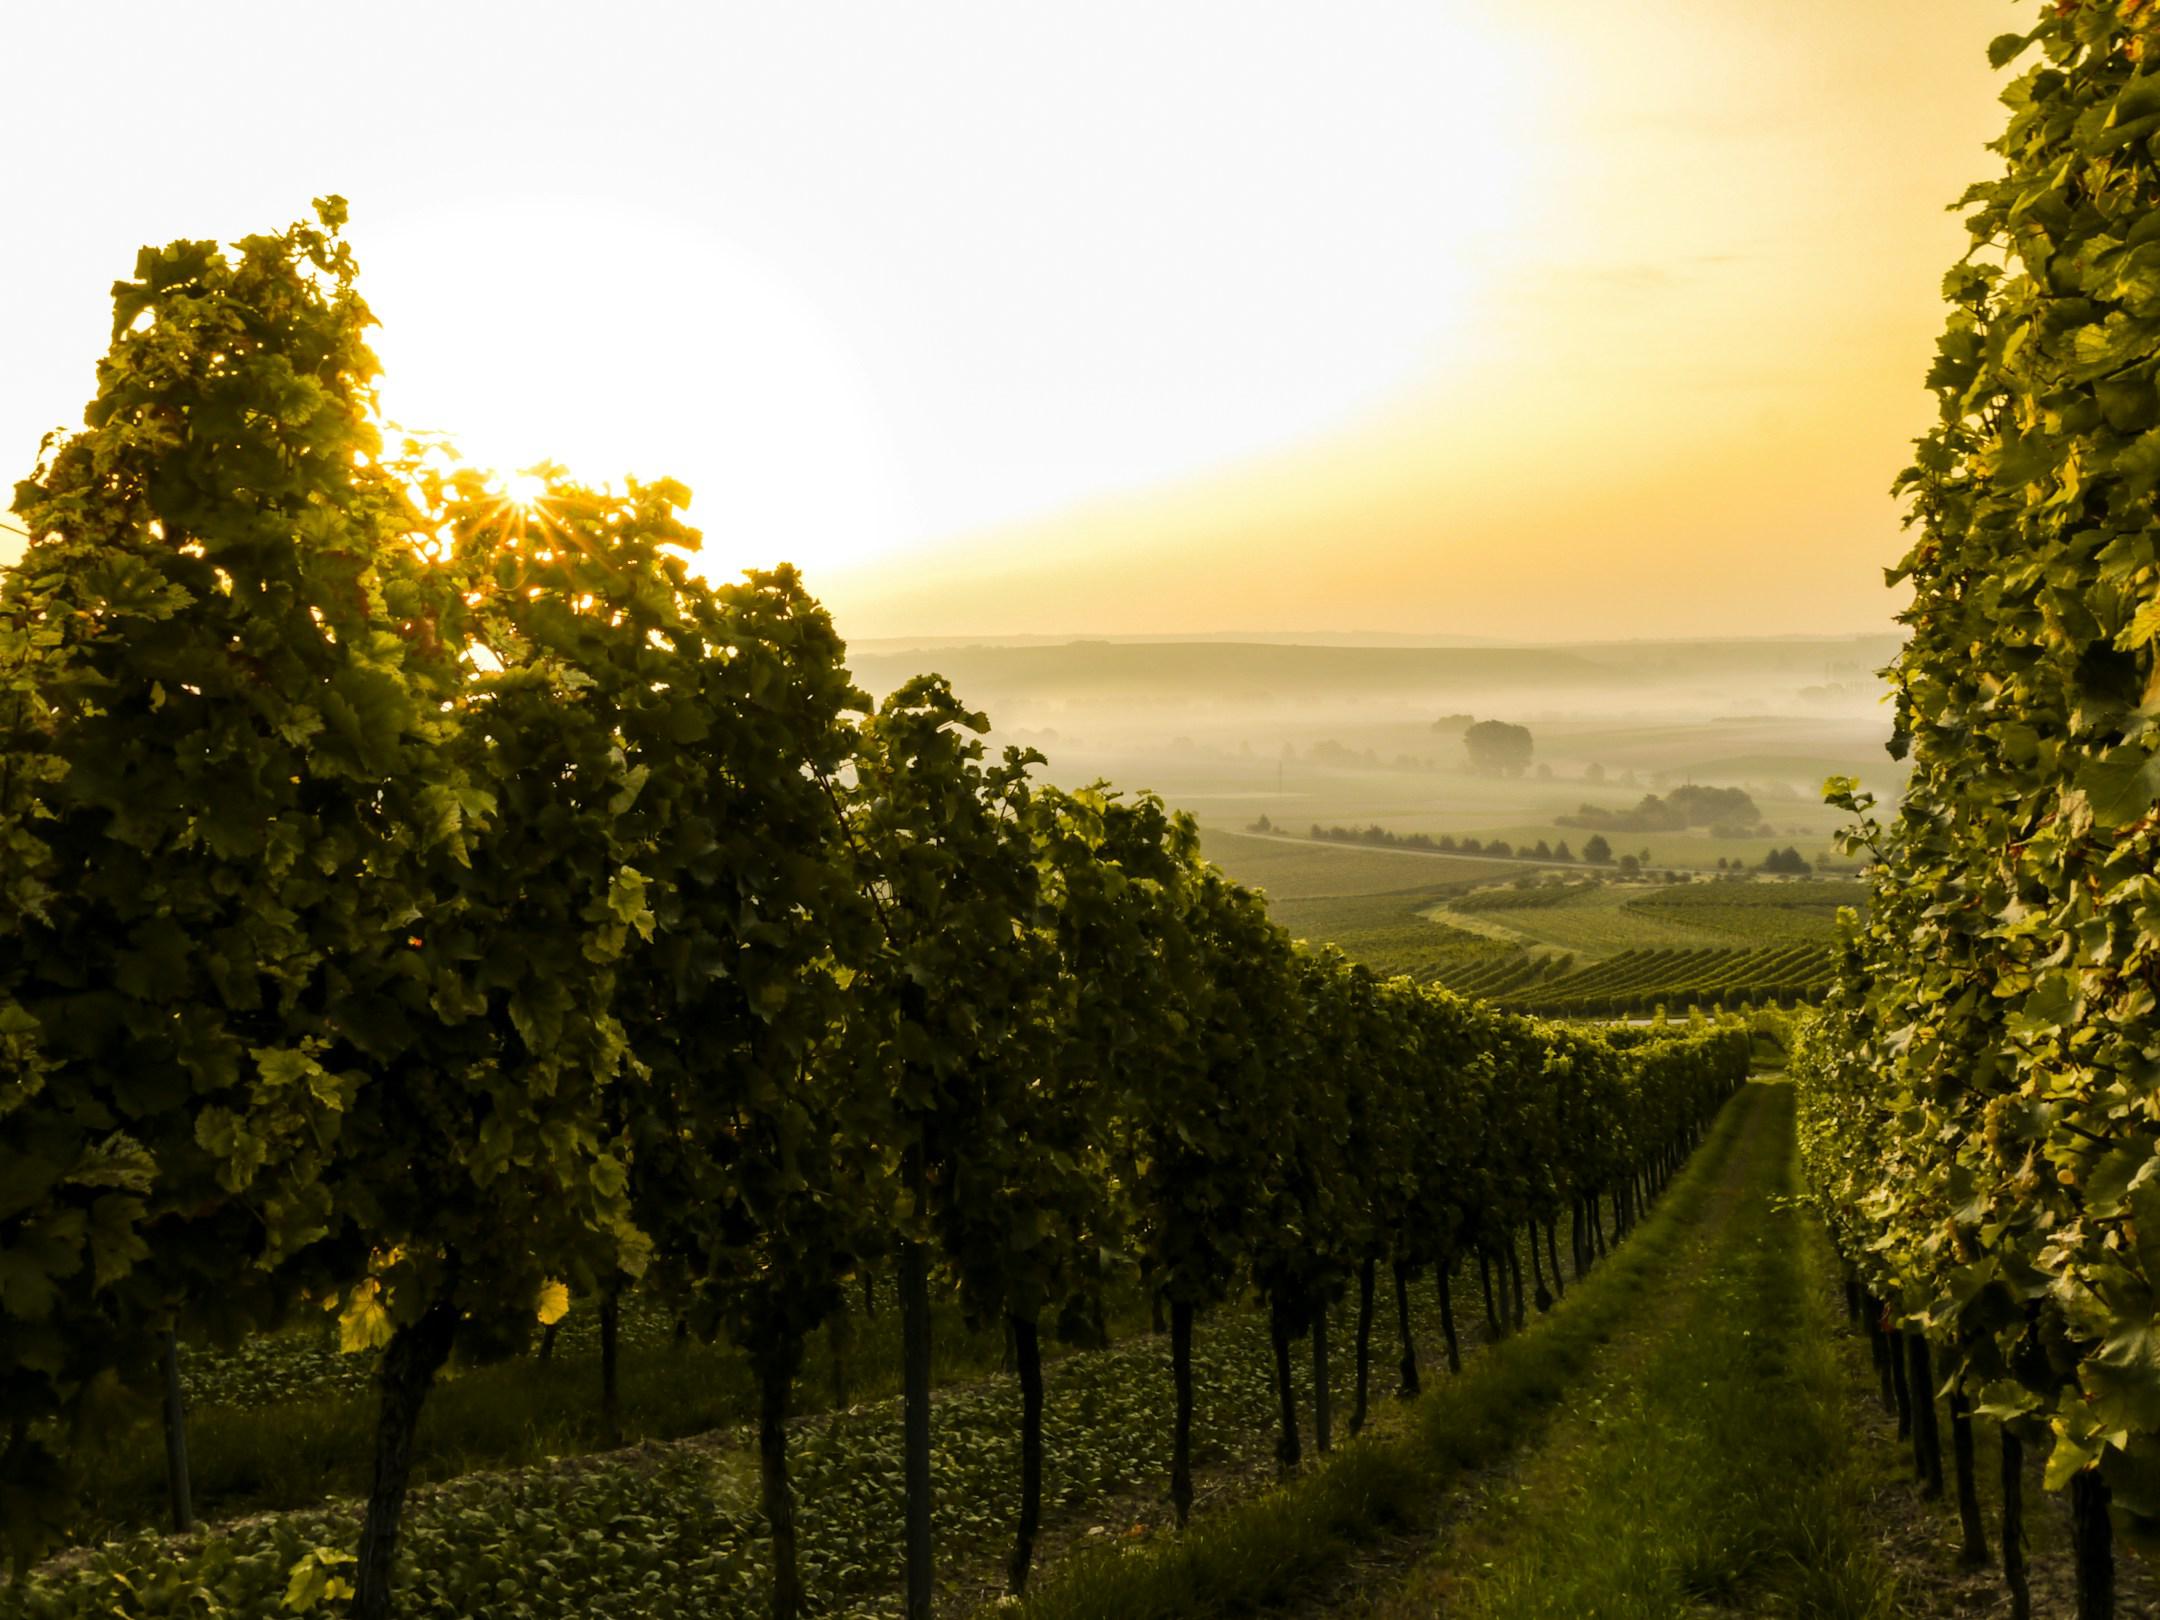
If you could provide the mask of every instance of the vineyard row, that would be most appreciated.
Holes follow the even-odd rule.
[[[32,540],[0,596],[0,1050],[12,1080],[0,1113],[0,1525],[23,1556],[65,1534],[80,1443],[178,1392],[174,1338],[234,1344],[310,1310],[334,1315],[347,1348],[380,1351],[373,1480],[356,1549],[312,1548],[291,1572],[291,1608],[346,1597],[366,1620],[434,1599],[398,1573],[415,1430],[448,1359],[511,1354],[583,1296],[607,1311],[633,1286],[752,1362],[772,1613],[804,1604],[788,1417],[805,1346],[866,1267],[894,1269],[902,1318],[906,1613],[927,1618],[934,1585],[929,1310],[934,1267],[973,1317],[1010,1326],[1022,1394],[1011,1587],[1025,1586],[1041,1521],[1044,1429],[1041,1335],[1099,1343],[1107,1287],[1133,1276],[1166,1303],[1175,1393],[1170,1487],[1181,1521],[1190,1506],[1195,1314],[1246,1292],[1267,1309],[1286,1467],[1300,1455],[1289,1353],[1349,1286],[1528,1246],[1539,1293],[1564,1220],[1579,1264],[1673,1167],[1747,1070],[1745,1032],[1704,1023],[1644,1040],[1560,1029],[1296,948],[1257,898],[1199,859],[1196,827],[1151,798],[1037,785],[1038,755],[985,748],[987,721],[927,676],[870,705],[827,616],[790,568],[716,585],[694,573],[678,485],[593,489],[556,474],[518,502],[433,443],[385,444],[373,414],[366,312],[335,198],[283,235],[148,250],[116,295],[114,335],[82,433],[55,442],[16,498]],[[183,1429],[168,1420],[175,1519],[188,1516]]]

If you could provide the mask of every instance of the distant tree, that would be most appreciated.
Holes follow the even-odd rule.
[[[1449,835],[1442,835],[1438,842],[1438,848],[1444,852],[1453,852],[1458,848],[1455,839]]]
[[[1666,798],[1648,793],[1633,806],[1619,811],[1585,802],[1575,813],[1555,817],[1556,825],[1617,832],[1674,831],[1709,826],[1715,836],[1729,836],[1753,830],[1761,818],[1755,805],[1745,790],[1686,785],[1673,790]]]
[[[1585,843],[1582,857],[1585,862],[1598,865],[1610,865],[1613,858],[1611,848],[1607,840],[1600,834],[1593,834]]]
[[[1652,853],[1647,847],[1638,853],[1638,860],[1640,865],[1646,867],[1652,863]]]
[[[1517,777],[1530,767],[1534,746],[1532,735],[1528,728],[1499,721],[1483,721],[1469,727],[1463,734],[1465,747],[1472,768],[1482,773]]]
[[[1460,734],[1468,730],[1474,723],[1474,716],[1467,713],[1457,713],[1442,716],[1435,720],[1431,729],[1438,733],[1447,734]]]
[[[1641,871],[1641,863],[1637,856],[1629,854],[1621,857],[1619,863],[1620,872],[1626,876],[1633,876]]]
[[[1587,782],[1595,784],[1604,782],[1607,776],[1604,768],[1600,763],[1592,762],[1584,768],[1583,779]]]
[[[1552,851],[1545,839],[1540,839],[1529,854],[1538,859],[1552,859]]]
[[[1463,838],[1456,846],[1457,850],[1462,853],[1474,854],[1483,852],[1483,847],[1475,838]]]
[[[1489,856],[1510,857],[1514,853],[1511,845],[1503,840],[1496,839],[1488,842],[1485,846],[1484,852]]]
[[[1717,869],[1721,871],[1727,870],[1728,866],[1728,861],[1726,857],[1720,856],[1716,863]]]
[[[1247,828],[1250,832],[1263,834],[1270,833],[1274,830],[1271,820],[1267,814],[1263,813]]]
[[[1760,869],[1767,873],[1802,876],[1812,874],[1813,866],[1794,846],[1781,850],[1773,849],[1767,853]]]
[[[1568,844],[1563,840],[1556,845],[1552,852],[1552,858],[1557,861],[1572,862],[1575,857]]]
[[[1672,790],[1666,795],[1667,802],[1678,810],[1684,826],[1753,825],[1761,820],[1760,811],[1747,791],[1741,788],[1720,788],[1689,783]]]

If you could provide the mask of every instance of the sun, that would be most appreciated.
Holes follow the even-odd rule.
[[[382,323],[373,343],[383,362],[382,403],[387,417],[415,430],[439,431],[480,467],[567,466],[594,488],[620,478],[675,478],[694,492],[686,518],[705,534],[702,567],[718,576],[792,560],[819,583],[903,542],[913,529],[893,428],[845,335],[797,283],[732,243],[618,203],[567,194],[390,218],[357,235],[369,304]],[[445,256],[446,240],[546,244],[546,275],[512,273],[491,256]],[[499,483],[504,502],[532,511],[545,486],[525,473]]]
[[[506,475],[502,480],[502,497],[508,503],[528,513],[536,511],[547,495],[549,486],[546,479],[535,472],[523,471]]]

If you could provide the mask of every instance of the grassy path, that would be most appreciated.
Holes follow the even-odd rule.
[[[1695,1614],[1882,1616],[1902,1613],[1892,1571],[1868,1522],[1863,1460],[1851,1454],[1848,1397],[1834,1322],[1822,1308],[1829,1256],[1812,1228],[1784,1202],[1793,1184],[1791,1092],[1781,1084],[1751,1084],[1636,1234],[1552,1314],[1429,1392],[1404,1430],[1342,1449],[1330,1464],[1145,1555],[1079,1563],[1059,1573],[1029,1612],[1053,1617],[1278,1614],[1400,1620],[1416,1615],[1668,1617]]]
[[[1782,1086],[1757,1086],[1748,1124],[1640,1310],[1568,1395],[1539,1443],[1460,1502],[1431,1552],[1401,1581],[1342,1606],[1341,1612],[1386,1620],[1443,1613],[1498,1617],[1660,1617],[1720,1613],[1864,1616],[1904,1613],[1869,1520],[1863,1458],[1854,1454],[1842,1364],[1822,1299],[1823,1250],[1802,1216],[1781,1201],[1792,1191],[1791,1094]]]

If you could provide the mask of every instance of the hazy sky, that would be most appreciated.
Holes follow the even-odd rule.
[[[104,4],[0,7],[0,219],[0,457],[9,480],[29,470],[42,431],[78,419],[109,329],[108,287],[144,241],[273,229],[327,190],[348,196],[392,414],[508,466],[550,455],[592,475],[668,472],[693,484],[714,571],[793,556],[854,635],[1325,628],[1545,637],[1874,628],[1892,611],[1879,571],[1901,548],[1888,485],[1930,409],[1919,385],[1939,322],[1938,279],[1964,241],[1945,205],[1982,172],[2002,116],[1984,42],[2027,22],[2034,0],[1421,0],[1400,4],[371,4]]]

